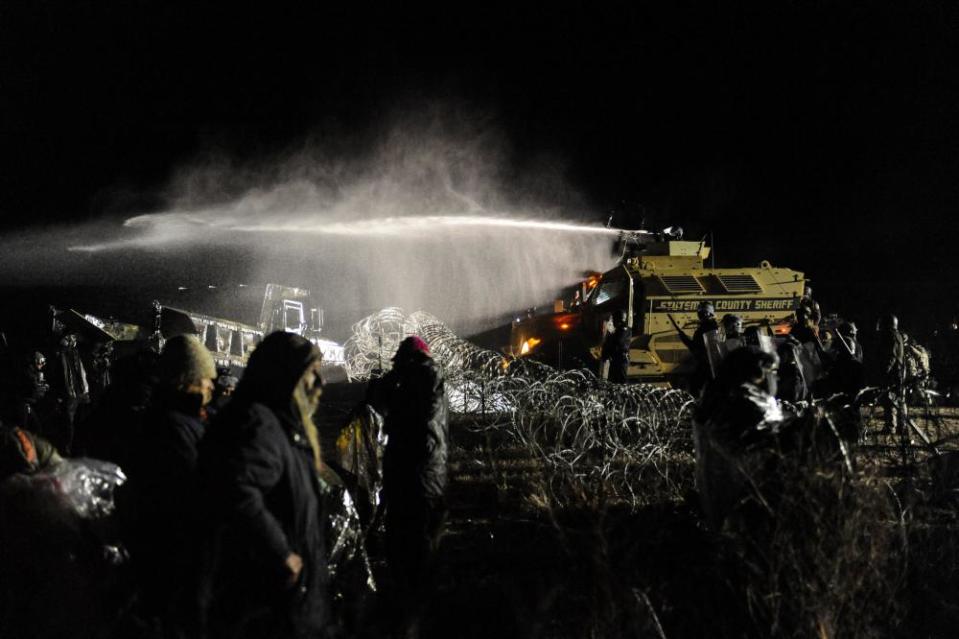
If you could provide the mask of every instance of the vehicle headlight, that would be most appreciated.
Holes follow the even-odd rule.
[[[521,348],[521,355],[525,355],[529,353],[535,346],[541,343],[541,339],[532,337],[527,339],[522,343]]]

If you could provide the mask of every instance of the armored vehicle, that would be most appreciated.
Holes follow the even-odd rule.
[[[650,382],[673,382],[692,371],[691,355],[674,328],[672,319],[691,337],[697,326],[697,308],[702,301],[712,301],[718,319],[728,313],[741,316],[745,327],[759,326],[765,334],[776,335],[788,333],[805,284],[804,274],[788,268],[775,267],[764,261],[757,267],[719,268],[705,265],[711,249],[704,242],[684,241],[668,234],[643,231],[623,231],[618,239],[623,258],[618,266],[602,274],[593,274],[583,281],[570,304],[557,301],[555,312],[517,320],[512,324],[510,354],[520,357],[531,357],[561,368],[588,367],[598,372],[601,347],[613,312],[625,311],[633,334],[629,355],[628,376],[630,380]]]

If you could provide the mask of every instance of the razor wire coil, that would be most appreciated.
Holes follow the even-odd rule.
[[[472,432],[495,434],[504,446],[520,447],[539,463],[550,498],[559,501],[571,494],[589,494],[601,487],[634,505],[643,503],[644,483],[655,482],[674,492],[681,489],[682,478],[675,477],[675,459],[693,455],[689,417],[693,397],[684,391],[641,384],[614,384],[598,378],[588,370],[561,371],[532,360],[510,358],[462,339],[439,319],[421,310],[406,316],[400,308],[386,308],[356,323],[345,350],[352,377],[363,379],[388,366],[392,355],[404,337],[416,334],[428,343],[432,356],[444,371],[450,408],[459,423]]]

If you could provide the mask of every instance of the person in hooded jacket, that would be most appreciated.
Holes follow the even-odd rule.
[[[705,300],[698,304],[697,313],[699,323],[691,339],[678,324],[672,315],[667,315],[680,339],[692,354],[695,367],[689,379],[689,390],[694,396],[698,396],[705,385],[711,377],[709,358],[707,352],[706,335],[720,329],[715,317],[715,307],[711,301]]]
[[[758,468],[756,450],[763,448],[782,427],[784,416],[780,403],[776,401],[779,359],[777,355],[763,352],[757,348],[745,347],[731,352],[721,364],[717,378],[708,384],[697,404],[694,417],[694,439],[696,459],[696,482],[705,516],[710,525],[718,529],[749,493],[751,476]]]
[[[819,331],[819,326],[822,320],[822,312],[819,303],[812,298],[813,293],[812,286],[805,285],[803,294],[799,300],[799,307],[805,311],[805,315],[809,318],[811,327],[818,337]]]
[[[446,519],[448,436],[448,413],[442,372],[431,357],[428,345],[419,337],[411,336],[402,341],[393,359],[393,368],[381,381],[385,416],[385,431],[388,437],[383,464],[384,495],[386,504],[386,552],[397,595],[398,611],[407,627],[415,625],[431,575],[431,565]]]
[[[612,317],[614,330],[606,335],[602,348],[601,359],[610,363],[608,378],[610,382],[623,384],[627,382],[630,344],[632,339],[632,331],[628,324],[628,319],[626,311],[621,310],[614,313]]]
[[[191,335],[178,335],[167,340],[157,362],[157,384],[145,415],[139,439],[134,443],[126,470],[130,480],[118,496],[123,520],[127,527],[130,551],[140,588],[142,611],[149,618],[158,620],[166,636],[180,636],[195,624],[195,566],[200,554],[196,536],[200,518],[197,469],[199,444],[205,433],[204,407],[211,401],[216,370],[212,355],[197,338]]]
[[[304,338],[292,333],[276,332],[267,336],[256,348],[232,399],[215,417],[200,453],[202,492],[208,509],[208,540],[200,594],[203,622],[210,638],[290,639],[328,636],[331,625],[322,501],[320,445],[313,418],[322,390],[320,350]]]
[[[4,379],[0,385],[0,418],[38,435],[44,432],[39,407],[50,389],[45,377],[46,358],[38,351],[30,351],[26,356],[13,359],[19,365],[7,364],[15,370],[2,371],[12,379]]]
[[[876,350],[875,365],[878,383],[885,388],[879,401],[884,408],[884,432],[889,433],[893,432],[901,420],[900,403],[904,390],[906,371],[906,347],[903,335],[899,330],[897,317],[891,313],[881,316],[877,324],[878,340]]]

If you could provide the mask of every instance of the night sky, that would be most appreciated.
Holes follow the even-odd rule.
[[[860,319],[887,308],[916,323],[959,314],[959,290],[953,272],[959,204],[959,8],[948,2],[868,3],[803,2],[717,3],[588,3],[570,8],[451,3],[430,9],[348,3],[287,8],[238,3],[208,8],[169,2],[6,2],[0,4],[0,230],[150,210],[159,205],[162,188],[176,169],[211,148],[238,159],[265,157],[312,135],[335,147],[369,134],[397,104],[452,103],[493,122],[510,142],[517,171],[545,162],[561,167],[566,180],[587,197],[598,223],[614,211],[616,226],[681,224],[693,238],[713,232],[720,265],[771,262],[807,272],[825,306]]]

